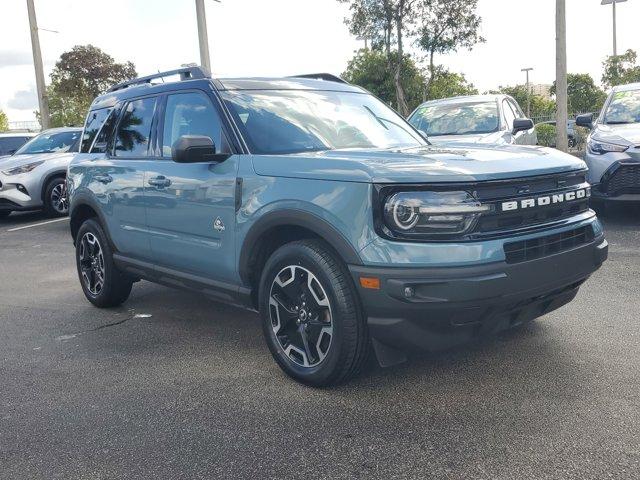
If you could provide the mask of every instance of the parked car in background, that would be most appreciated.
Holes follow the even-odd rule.
[[[592,114],[580,116],[576,119],[577,125],[593,129],[588,137],[585,160],[589,168],[588,180],[592,184],[593,199],[603,201],[640,201],[640,82],[629,85],[614,87],[610,93],[600,114],[595,121]]]
[[[528,322],[571,301],[583,283],[608,256],[602,225],[588,205],[589,189],[583,160],[552,149],[489,145],[431,146],[408,122],[365,90],[327,74],[287,78],[212,79],[196,66],[124,82],[93,101],[87,119],[81,152],[69,165],[70,228],[75,247],[78,279],[86,299],[98,307],[118,306],[129,297],[133,283],[141,279],[193,290],[260,311],[265,339],[275,361],[287,374],[302,382],[318,386],[341,382],[355,375],[365,362],[371,344],[382,366],[404,361],[407,348],[437,350]],[[177,74],[183,80],[152,85],[151,81]]]
[[[36,134],[34,133],[22,132],[24,133],[0,133],[0,158],[2,158],[13,154],[29,140]]]
[[[68,210],[65,179],[67,167],[72,158],[79,150],[82,128],[54,128],[43,132],[33,138],[17,150],[13,155],[0,159],[0,218],[8,216],[11,212],[44,209],[49,216],[67,215]]]
[[[537,138],[533,122],[527,118],[518,104],[513,98],[507,95],[475,95],[429,101],[419,106],[409,117],[408,121],[417,129],[426,134],[432,143],[455,142],[496,144],[537,145]]]
[[[567,122],[568,143],[568,147],[572,149],[577,146],[577,138],[575,129],[576,125],[576,121],[570,118]],[[536,128],[539,125],[552,125],[555,129],[556,121],[544,121],[536,124]],[[555,148],[555,141],[549,146]]]

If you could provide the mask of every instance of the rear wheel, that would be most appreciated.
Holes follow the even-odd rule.
[[[358,373],[366,358],[369,345],[368,332],[354,287],[345,266],[322,241],[307,240],[287,244],[276,251],[268,260],[263,273],[260,286],[260,309],[266,341],[275,360],[286,373],[300,382],[315,386],[325,386],[345,381]]]
[[[69,208],[66,190],[66,181],[64,177],[57,177],[49,181],[45,190],[44,203],[45,212],[48,216],[55,217],[68,215]]]
[[[120,305],[129,297],[133,281],[129,276],[117,269],[113,259],[113,252],[99,223],[93,219],[89,219],[82,224],[76,237],[76,260],[79,279],[86,298],[94,305],[102,308]]]

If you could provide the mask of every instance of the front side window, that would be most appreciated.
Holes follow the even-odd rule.
[[[156,97],[150,97],[132,101],[127,104],[118,125],[116,136],[115,156],[128,156],[139,157],[146,156],[148,150],[151,132],[151,127],[155,109],[156,101]]]
[[[496,101],[487,102],[476,102],[470,103],[426,105],[418,109],[410,119],[410,124],[432,136],[479,134],[490,133],[498,130],[499,124],[499,116]]]
[[[86,120],[82,138],[81,151],[83,153],[88,153],[98,133],[101,129],[105,122],[111,112],[111,109],[107,108],[98,110],[90,111]]]
[[[505,122],[509,130],[513,129],[515,118],[516,120],[516,115],[513,110],[509,102],[505,100],[504,102],[503,100],[503,106]]]
[[[640,89],[638,90],[616,92],[613,97],[607,109],[604,120],[605,124],[623,124],[640,123]]]
[[[52,153],[77,152],[79,149],[80,140],[82,132],[78,130],[73,131],[57,132],[45,132],[35,137],[28,142],[15,152],[16,155],[29,154]]]
[[[210,100],[205,94],[196,92],[172,94],[167,97],[163,133],[163,156],[170,157],[172,153],[172,147],[181,136],[188,135],[206,136],[212,139],[218,152],[222,146],[222,131],[219,117]]]
[[[27,137],[0,137],[0,155],[6,155],[14,153],[20,147],[25,144],[28,139]]]
[[[422,146],[426,143],[421,137],[402,117],[371,95],[349,92],[317,91],[229,91],[221,93],[252,152],[259,154],[280,154],[355,148],[382,148]]]

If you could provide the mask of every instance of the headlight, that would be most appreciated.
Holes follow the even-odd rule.
[[[592,138],[588,141],[588,145],[590,152],[595,154],[600,155],[613,152],[621,153],[626,151],[630,147],[626,146],[612,143],[600,141],[596,139]]]
[[[386,199],[384,207],[384,223],[393,233],[402,236],[427,236],[460,235],[470,231],[481,214],[490,210],[490,206],[481,204],[470,193],[462,191],[458,192],[413,191],[395,193]]]
[[[16,175],[30,172],[40,165],[44,163],[44,161],[39,161],[17,167],[1,172],[6,175]]]

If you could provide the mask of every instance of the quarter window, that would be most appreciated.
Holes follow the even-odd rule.
[[[190,92],[169,95],[167,101],[163,132],[163,156],[170,157],[172,153],[172,147],[181,136],[191,135],[208,136],[214,143],[218,152],[222,146],[222,131],[219,117],[210,100],[205,94],[197,92]]]
[[[146,156],[147,154],[151,132],[151,128],[156,102],[155,97],[141,99],[135,100],[128,103],[118,125],[116,137],[115,156],[132,156],[137,157]]]
[[[99,110],[90,111],[87,117],[83,133],[81,148],[81,153],[88,153],[91,146],[99,131],[111,112],[111,109],[101,109]]]

